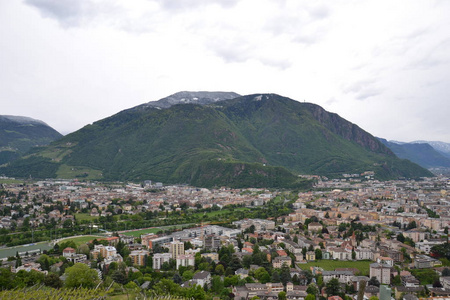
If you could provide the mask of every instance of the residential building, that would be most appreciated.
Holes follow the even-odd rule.
[[[169,253],[157,253],[153,255],[153,269],[155,270],[159,270],[161,269],[164,262],[169,262],[169,261],[172,257],[173,256]]]
[[[374,263],[370,264],[370,278],[375,277],[376,277],[378,281],[382,284],[390,284],[391,274],[391,267],[385,264],[379,263]]]
[[[140,266],[144,266],[146,262],[146,258],[148,257],[149,253],[149,251],[145,250],[133,250],[129,255],[129,256],[133,262],[133,264],[139,265]]]
[[[174,241],[169,244],[169,253],[171,253],[173,259],[177,259],[179,257],[177,256],[183,255],[185,254],[184,247],[184,243],[179,241]]]

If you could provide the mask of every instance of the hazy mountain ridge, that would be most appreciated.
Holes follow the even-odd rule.
[[[176,104],[166,108],[141,105],[121,112],[87,126],[4,168],[0,172],[17,176],[52,177],[83,176],[89,177],[92,173],[101,174],[101,179],[120,180],[141,180],[148,179],[171,183],[187,183],[199,186],[225,185],[230,186],[258,186],[289,187],[306,185],[295,174],[315,174],[333,176],[351,172],[375,171],[379,178],[432,176],[428,171],[408,161],[399,159],[387,148],[374,137],[357,126],[313,104],[305,104],[274,94],[256,94],[220,101],[212,100],[205,105],[187,104]],[[187,99],[180,92],[175,97]],[[228,98],[231,93],[223,93]]]
[[[409,143],[394,141],[389,141],[380,138],[380,140],[395,153],[398,157],[409,160],[416,163],[425,168],[431,169],[432,168],[450,168],[450,157],[445,156],[443,152],[440,151],[427,142],[421,142],[417,141]],[[433,142],[434,145],[444,145],[447,143],[439,142]],[[441,149],[446,149],[441,146],[440,150]]]
[[[434,149],[442,154],[447,157],[450,158],[450,143],[443,142],[439,141],[415,141],[410,143],[426,143],[432,146]]]
[[[32,147],[46,145],[62,136],[62,135],[42,121],[22,116],[0,115],[0,165],[18,158]]]

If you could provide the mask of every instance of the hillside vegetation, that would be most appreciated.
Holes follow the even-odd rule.
[[[299,178],[297,174],[315,174],[333,177],[345,173],[372,171],[381,179],[405,177],[432,176],[428,171],[408,161],[399,159],[386,147],[373,136],[335,114],[327,112],[317,105],[302,103],[273,94],[247,96],[203,105],[189,104],[178,104],[164,109],[147,105],[138,109],[130,109],[94,123],[64,137],[47,147],[36,150],[23,159],[2,168],[0,172],[18,177],[55,177],[62,174],[78,177],[100,178],[106,180],[152,180],[167,183],[186,183],[198,186],[273,187],[306,188],[311,183]]]

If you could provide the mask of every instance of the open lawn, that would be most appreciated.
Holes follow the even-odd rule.
[[[24,182],[23,180],[13,179],[6,178],[4,179],[0,179],[0,184],[19,184]]]
[[[156,233],[162,230],[162,229],[158,227],[153,227],[155,228],[139,229],[127,231],[121,231],[120,233],[130,236],[132,236],[140,238],[141,235],[143,234],[152,233]]]
[[[97,238],[97,239],[102,238],[104,238],[104,236],[103,236],[87,235],[89,236],[84,236],[74,237],[72,238],[70,237],[62,240],[59,242],[74,241],[77,246],[77,247],[82,244],[86,243]]]
[[[214,211],[204,213],[206,212],[203,212],[195,213],[194,216],[196,215],[200,216],[205,215],[209,217],[217,217],[222,215],[226,215],[231,213],[242,212],[246,212],[250,211],[250,209],[245,207],[241,207],[239,208],[229,209],[225,209]]]
[[[102,177],[102,171],[98,170],[96,170],[84,167],[78,167],[70,166],[63,164],[58,168],[57,174],[58,178],[76,178],[88,180],[101,179]]]
[[[338,268],[355,268],[361,271],[361,275],[369,275],[370,271],[370,265],[373,261],[348,261],[328,260],[318,260],[320,261],[309,262],[305,264],[297,264],[301,269],[308,270],[312,267],[320,267],[328,271],[332,271]]]
[[[169,230],[178,229],[192,224],[179,224],[177,225],[170,225],[158,227],[147,228],[141,229],[137,229],[126,231],[121,231],[118,233],[141,238],[139,237],[143,234],[152,233],[156,233],[163,230]]]
[[[98,217],[90,216],[90,214],[86,213],[77,213],[76,212],[75,217],[78,221],[82,221],[86,220],[88,221],[92,221],[96,219],[98,219]]]

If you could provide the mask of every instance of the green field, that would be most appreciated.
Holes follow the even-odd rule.
[[[122,232],[124,231],[120,232],[125,235],[132,236],[140,238],[141,235],[143,234],[152,233],[156,233],[162,230],[161,228],[157,227],[153,228],[143,229],[141,229],[130,231]]]
[[[251,210],[251,209],[245,207],[241,207],[239,208],[234,208],[233,210],[229,209],[224,209],[208,212],[201,212],[193,214],[193,216],[201,216],[205,215],[209,217],[215,217],[225,215],[227,215],[231,213],[242,212],[247,212]]]
[[[102,171],[84,167],[78,167],[70,166],[63,164],[59,167],[59,168],[57,172],[57,177],[60,178],[76,178],[90,180],[97,179],[101,179],[102,177]]]
[[[12,179],[0,179],[0,184],[19,184],[24,182],[24,180]]]
[[[327,260],[321,260],[319,261],[309,262],[305,264],[297,264],[301,269],[308,270],[312,267],[320,267],[328,271],[332,271],[338,268],[355,268],[361,271],[361,275],[369,275],[370,271],[370,264],[374,262],[370,261],[349,261]]]
[[[120,231],[119,233],[130,236],[138,237],[139,239],[142,234],[152,233],[156,233],[155,234],[160,231],[166,230],[170,230],[179,229],[192,224],[180,224],[178,225],[169,225],[165,226],[148,228],[142,229],[137,229],[130,231]]]
[[[89,236],[84,236],[71,238],[67,238],[60,241],[61,242],[74,241],[74,242],[77,246],[77,247],[82,244],[84,244],[90,241],[95,239],[104,238],[104,236],[88,235]]]
[[[90,216],[90,214],[88,213],[77,213],[76,212],[75,217],[78,221],[82,221],[86,220],[88,221],[92,221],[96,219],[98,219],[98,217]]]

